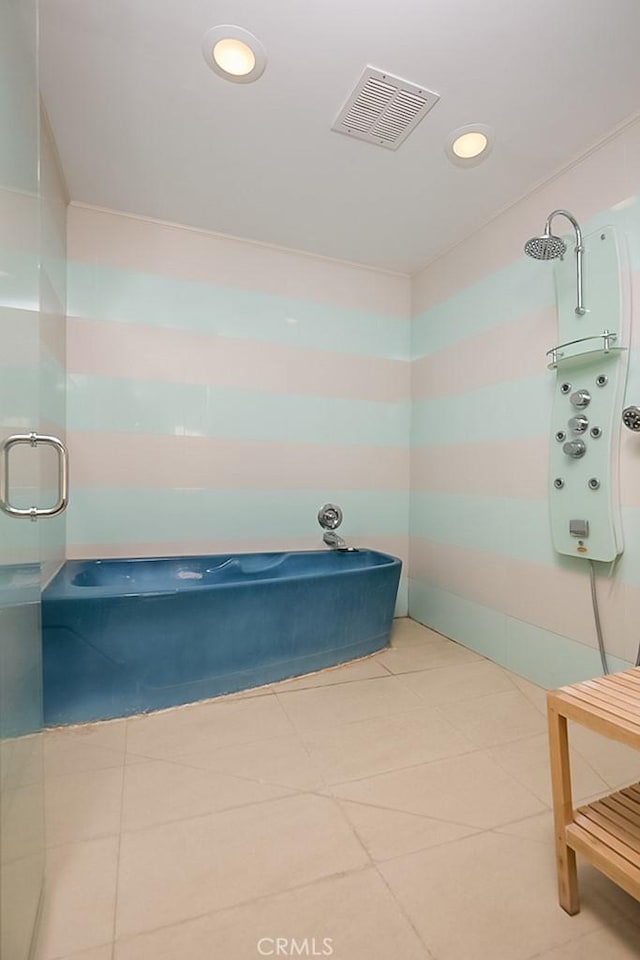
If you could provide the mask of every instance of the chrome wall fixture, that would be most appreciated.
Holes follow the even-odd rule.
[[[534,259],[543,260],[562,259],[567,249],[567,244],[561,237],[551,234],[551,222],[557,216],[562,216],[569,220],[574,229],[575,237],[577,302],[575,309],[576,315],[581,316],[585,314],[583,291],[583,255],[584,249],[581,228],[575,217],[568,210],[556,209],[548,216],[545,225],[543,235],[531,238],[525,243],[524,248],[526,254]]]
[[[5,439],[0,446],[0,456],[2,463],[0,470],[0,509],[9,516],[14,518],[35,520],[54,517],[62,513],[68,505],[69,491],[68,452],[64,443],[56,436],[42,435],[33,432],[28,434],[16,434]],[[10,501],[10,451],[17,445],[28,445],[34,449],[39,445],[46,445],[54,448],[58,458],[58,490],[56,503],[52,507],[44,508],[34,506],[27,508],[19,508],[12,505]]]
[[[338,528],[342,522],[343,518],[343,513],[340,507],[334,504],[326,503],[319,511],[317,516],[319,524],[323,529],[330,530],[334,530]]]
[[[323,542],[332,549],[343,552],[357,552],[357,548],[349,546],[340,535],[335,532],[342,522],[343,518],[343,514],[342,510],[338,505],[327,503],[319,510],[317,517],[319,524],[325,531],[323,535]]]
[[[527,255],[539,260],[555,260],[554,277],[558,325],[558,345],[547,351],[548,368],[557,373],[553,399],[550,452],[549,505],[553,546],[559,553],[610,562],[624,550],[618,492],[619,416],[626,378],[630,320],[630,299],[624,247],[614,228],[605,226],[584,237],[576,218],[566,210],[555,210],[547,218],[543,236],[529,239],[525,245]],[[565,216],[574,228],[576,259],[562,259],[570,241],[551,234],[552,222],[556,216]],[[589,267],[583,273],[583,254]],[[636,429],[640,430],[640,409]]]
[[[629,429],[635,432],[640,432],[640,407],[634,405],[630,405],[623,410],[622,419],[625,426]]]

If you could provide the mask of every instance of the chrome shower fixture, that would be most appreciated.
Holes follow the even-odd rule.
[[[319,523],[322,528],[326,530],[335,530],[341,525],[343,518],[343,514],[342,509],[337,505],[328,503],[319,509],[317,517]]]
[[[640,407],[633,405],[627,407],[623,410],[622,419],[625,426],[635,432],[640,432]]]
[[[557,209],[550,214],[546,221],[543,235],[529,239],[524,246],[524,250],[527,255],[538,260],[549,260],[562,258],[567,248],[565,241],[561,238],[551,233],[551,223],[554,217],[561,215],[570,221],[574,229],[576,241],[575,249],[576,257],[577,283],[577,304],[574,312],[581,317],[586,313],[583,302],[583,277],[582,273],[583,249],[582,233],[578,222],[570,212],[562,209]]]

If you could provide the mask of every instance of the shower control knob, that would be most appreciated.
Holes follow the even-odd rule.
[[[578,459],[584,456],[586,452],[586,446],[583,440],[578,439],[576,440],[568,441],[563,446],[563,452],[570,458]]]
[[[582,433],[586,431],[588,426],[588,419],[582,415],[578,415],[569,419],[568,424],[569,430],[576,433]]]
[[[334,530],[338,528],[342,522],[343,518],[343,513],[340,507],[334,504],[326,503],[319,511],[317,517],[319,523],[322,528],[328,530]]]
[[[580,409],[588,406],[591,400],[591,396],[588,390],[584,389],[580,389],[571,394],[570,401],[573,406]]]

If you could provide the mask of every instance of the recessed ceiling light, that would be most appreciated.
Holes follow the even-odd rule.
[[[492,144],[490,128],[484,124],[467,124],[453,131],[448,138],[445,148],[450,161],[462,166],[472,166],[484,160],[490,152]]]
[[[266,54],[264,48],[258,39],[248,31],[238,26],[226,24],[211,28],[205,35],[202,47],[204,58],[213,71],[231,82],[242,83],[253,82],[261,76],[266,66]]]

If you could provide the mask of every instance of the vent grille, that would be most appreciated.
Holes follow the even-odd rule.
[[[397,149],[440,98],[436,93],[374,68],[367,66],[356,87],[340,112],[331,129],[338,132],[393,150]]]

